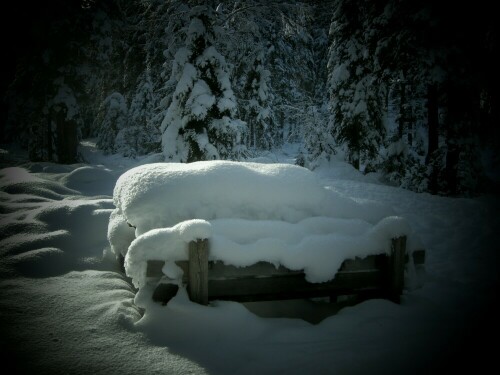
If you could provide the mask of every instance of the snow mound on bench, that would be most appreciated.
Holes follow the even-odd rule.
[[[114,189],[114,203],[127,219],[130,224],[136,227],[138,235],[154,228],[172,226],[181,221],[196,218],[208,220],[219,218],[272,219],[296,222],[306,217],[325,213],[325,207],[327,192],[318,182],[315,175],[307,169],[287,164],[275,164],[271,165],[225,161],[211,161],[186,164],[176,163],[158,163],[141,166],[130,170],[120,177]]]
[[[411,227],[401,218],[396,216],[391,208],[367,201],[355,201],[323,186],[317,175],[305,168],[288,164],[266,164],[226,161],[204,161],[189,164],[173,163],[158,163],[139,166],[124,173],[117,181],[113,198],[116,208],[110,218],[108,229],[108,238],[114,253],[125,257],[126,272],[138,287],[145,282],[145,266],[147,260],[177,261],[187,259],[186,244],[194,238],[210,238],[210,258],[238,266],[247,266],[262,260],[293,269],[304,269],[309,282],[322,282],[333,278],[344,259],[386,252],[390,248],[390,238],[402,235],[408,236],[408,251],[418,248],[420,243],[411,236]]]

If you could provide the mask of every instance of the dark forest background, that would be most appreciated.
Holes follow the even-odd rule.
[[[108,153],[120,153],[129,157],[162,152],[166,160],[186,162],[215,158],[243,160],[280,148],[289,143],[301,144],[296,163],[312,169],[334,158],[343,158],[364,173],[378,172],[385,182],[412,190],[448,195],[473,195],[494,190],[498,185],[499,156],[498,33],[496,14],[490,1],[446,4],[430,0],[414,1],[399,0],[261,1],[55,0],[46,2],[15,3],[2,10],[3,69],[0,137],[3,144],[20,144],[33,161],[79,162],[78,143],[83,138],[96,138],[98,147]]]

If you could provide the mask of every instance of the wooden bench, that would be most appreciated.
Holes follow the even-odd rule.
[[[183,271],[183,283],[186,287],[191,300],[200,304],[207,305],[210,300],[229,300],[241,302],[248,302],[323,297],[330,297],[330,301],[335,302],[339,296],[355,296],[357,301],[375,298],[385,298],[398,303],[404,287],[404,277],[405,265],[410,260],[406,252],[406,236],[392,239],[390,254],[373,255],[368,257],[345,260],[332,281],[320,283],[311,283],[306,281],[304,272],[290,270],[282,266],[278,267],[266,262],[260,262],[248,267],[237,267],[209,260],[209,240],[198,240],[189,243],[189,260],[175,262]],[[159,282],[153,294],[153,300],[166,304],[177,292],[178,286],[163,279],[162,268],[165,261],[149,260],[147,266],[146,277]],[[419,250],[412,253],[413,260],[416,267],[423,267],[425,259],[425,250]]]

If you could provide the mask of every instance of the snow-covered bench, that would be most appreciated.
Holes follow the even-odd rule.
[[[291,270],[282,266],[276,266],[268,262],[259,262],[247,267],[237,267],[209,260],[209,241],[205,239],[190,242],[188,246],[188,260],[175,262],[183,271],[182,284],[187,286],[191,301],[206,305],[211,300],[229,300],[242,302],[329,297],[331,301],[343,301],[347,295],[351,303],[373,298],[386,298],[399,303],[404,286],[404,276],[405,268],[410,259],[405,251],[406,235],[392,240],[390,254],[369,255],[364,258],[348,259],[344,261],[332,280],[319,283],[311,283],[306,280],[304,270]],[[165,304],[178,293],[178,285],[161,271],[166,262],[159,260],[150,260],[147,264],[146,277],[156,284],[152,297],[157,302]],[[423,267],[425,256],[424,250],[413,251],[412,257],[416,268]]]
[[[323,186],[315,174],[305,168],[286,164],[264,164],[221,161],[211,161],[186,164],[172,163],[149,164],[129,170],[119,178],[114,191],[115,209],[111,216],[108,231],[111,248],[117,257],[123,257],[125,271],[136,287],[153,289],[152,298],[165,302],[181,287],[187,287],[192,300],[204,304],[213,299],[227,299],[244,301],[358,294],[363,298],[384,297],[397,301],[405,284],[415,282],[416,272],[423,262],[422,246],[405,220],[395,215],[391,208],[373,202],[353,200]]]

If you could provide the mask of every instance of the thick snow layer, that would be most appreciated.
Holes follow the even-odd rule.
[[[113,198],[117,209],[136,230],[136,234],[140,235],[154,228],[170,227],[182,221],[193,219],[211,220],[218,218],[268,219],[296,222],[310,216],[324,216],[330,209],[328,191],[321,186],[313,173],[304,168],[287,164],[270,165],[254,163],[243,163],[227,161],[213,161],[186,164],[178,163],[159,163],[146,165],[131,169],[122,175],[115,186]]]
[[[187,259],[187,243],[197,238],[210,238],[210,259],[241,267],[265,261],[294,270],[303,270],[309,282],[324,282],[332,279],[345,259],[384,253],[390,249],[391,239],[404,235],[408,237],[408,252],[422,247],[406,220],[396,216],[383,215],[391,210],[382,205],[376,206],[348,199],[322,186],[315,174],[304,168],[287,164],[265,164],[223,161],[208,161],[188,164],[161,163],[141,166],[130,170],[118,179],[114,192],[114,202],[117,208],[111,216],[108,233],[113,252],[125,256],[125,270],[137,287],[145,286],[147,260],[160,260],[171,262]],[[132,236],[134,226],[136,239]]]

